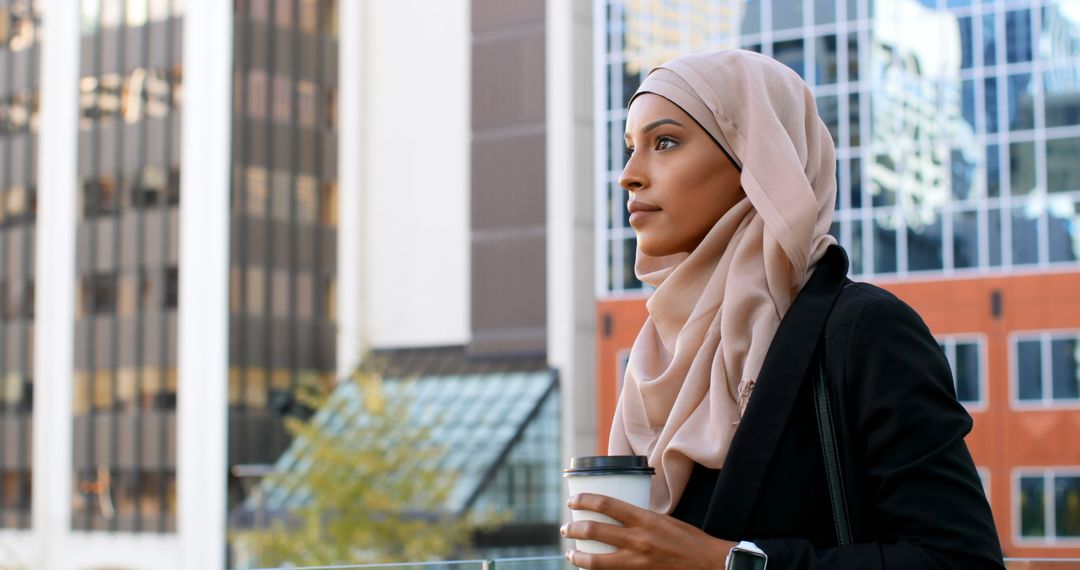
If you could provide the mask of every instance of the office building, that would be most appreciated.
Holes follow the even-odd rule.
[[[851,255],[853,278],[879,284],[906,300],[924,317],[952,364],[958,395],[976,421],[968,440],[991,504],[1007,556],[1064,557],[1080,555],[1080,369],[1080,172],[1074,157],[1080,149],[1080,41],[1080,11],[1073,1],[969,2],[965,0],[729,1],[674,1],[614,0],[597,2],[597,85],[598,280],[598,430],[602,447],[610,421],[626,354],[645,316],[646,289],[633,275],[635,237],[627,222],[624,191],[616,184],[623,165],[622,135],[626,102],[648,69],[673,55],[706,49],[743,48],[764,53],[795,69],[810,85],[837,147],[838,199],[833,233]],[[707,26],[701,19],[725,20]]]

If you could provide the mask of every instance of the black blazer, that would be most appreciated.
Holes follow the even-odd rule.
[[[833,245],[780,324],[721,471],[697,467],[673,515],[725,540],[751,540],[769,555],[769,569],[895,570],[1004,568],[996,530],[980,480],[963,439],[973,426],[969,415],[957,401],[948,362],[926,325],[911,308],[883,289],[847,280],[847,259],[842,249]],[[812,393],[822,330],[828,387],[834,412],[849,511],[856,544],[837,548]]]

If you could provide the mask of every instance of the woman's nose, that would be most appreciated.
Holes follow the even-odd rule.
[[[643,174],[638,167],[632,157],[627,162],[619,177],[618,182],[621,187],[628,191],[634,191],[643,188],[645,184],[645,179]]]

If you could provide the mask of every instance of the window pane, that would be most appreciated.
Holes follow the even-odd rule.
[[[1031,74],[1024,73],[1010,76],[1008,80],[1008,99],[1007,103],[1008,125],[1009,130],[1017,130],[1032,129],[1034,125],[1034,84]]]
[[[1045,507],[1044,498],[1045,484],[1042,476],[1034,476],[1030,477],[1020,477],[1021,536],[1028,537],[1046,537],[1045,518]]]
[[[1056,536],[1066,538],[1080,538],[1080,477],[1076,476],[1063,477],[1059,476],[1055,478],[1055,500]]]
[[[1080,365],[1080,344],[1076,338],[1052,340],[1050,348],[1052,389],[1054,399],[1080,399]]]
[[[1080,189],[1080,163],[1076,159],[1080,154],[1080,136],[1071,138],[1046,140],[1047,180],[1047,191],[1052,192],[1072,191]]]
[[[939,270],[943,268],[943,228],[940,213],[931,213],[919,211],[910,213],[908,217],[907,230],[908,268],[912,271]]]
[[[1063,196],[1052,196],[1048,201],[1048,226],[1049,258],[1051,262],[1074,262],[1080,259],[1080,202],[1075,202]]]
[[[874,242],[873,252],[875,273],[895,273],[897,269],[897,262],[896,243],[897,237],[895,216],[880,216],[874,219],[873,236]]]
[[[1023,264],[1032,264],[1038,262],[1038,216],[1042,213],[1035,203],[1030,203],[1026,206],[1012,207],[1012,261],[1014,265]]]
[[[1033,50],[1031,26],[1031,10],[1018,10],[1006,13],[1006,37],[1007,59],[1008,63],[1025,62],[1032,60]]]
[[[954,148],[951,152],[951,193],[953,201],[962,201],[971,199],[975,197],[975,188],[978,165],[976,153],[969,157],[963,148]]]
[[[772,16],[773,30],[780,30],[803,27],[803,6],[802,2],[774,2]]]
[[[971,18],[966,16],[958,19],[960,45],[961,49],[961,69],[970,69],[973,65],[973,38]]]
[[[984,81],[985,119],[986,125],[984,130],[988,133],[996,133],[998,130],[998,108],[997,79],[993,77],[988,77]]]
[[[1013,196],[1031,193],[1035,186],[1035,148],[1033,142],[1018,142],[1009,145],[1010,184],[1010,191]]]
[[[838,64],[837,39],[835,35],[828,35],[817,38],[815,60],[816,58],[816,82],[820,85],[835,84],[838,80],[839,68]]]
[[[775,42],[773,57],[777,60],[794,70],[805,80],[806,76],[805,68],[806,58],[804,47],[803,40],[794,40]],[[797,10],[799,19],[801,20],[801,3],[792,3],[798,6]],[[774,22],[776,15],[774,11]]]
[[[1080,68],[1069,66],[1045,71],[1043,76],[1044,86],[1045,127],[1072,126],[1080,123]]]
[[[962,402],[977,402],[980,398],[980,370],[979,345],[974,342],[957,342],[955,349],[956,353],[955,362],[957,397]]]
[[[1002,222],[1002,210],[992,208],[987,211],[987,226],[988,236],[987,244],[988,250],[988,265],[997,267],[1002,265],[1002,241],[1003,237]]]
[[[996,197],[1001,195],[1001,189],[1000,177],[1001,175],[999,149],[999,145],[987,145],[985,153],[986,161],[987,195],[991,197]]]
[[[1042,370],[1041,343],[1037,340],[1024,340],[1016,343],[1018,396],[1020,400],[1040,400],[1042,396]]]
[[[832,137],[835,146],[839,146],[839,121],[838,98],[834,95],[817,97],[818,114],[826,125]]]
[[[855,220],[852,224],[851,237],[852,241],[850,245],[849,253],[851,257],[852,269],[852,273],[857,275],[865,272],[865,251],[863,237],[863,220]]]
[[[982,19],[982,26],[983,40],[982,44],[983,62],[984,66],[991,66],[995,64],[997,60],[996,55],[997,38],[994,18],[995,14],[985,14]]]

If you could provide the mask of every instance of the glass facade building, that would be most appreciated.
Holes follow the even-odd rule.
[[[626,193],[616,183],[624,162],[622,135],[626,102],[651,67],[675,55],[700,50],[741,47],[767,54],[795,69],[814,89],[820,114],[828,125],[837,147],[838,199],[834,233],[852,256],[854,275],[867,279],[949,277],[1077,267],[1080,260],[1080,168],[1073,159],[1080,147],[1080,7],[1072,1],[992,2],[892,0],[707,2],[622,0],[603,3],[606,26],[603,60],[604,114],[596,126],[608,134],[600,166],[607,174],[604,290],[613,294],[643,289],[633,274],[634,238],[626,217]]]
[[[34,235],[36,210],[39,73],[42,36],[39,1],[23,0],[0,1],[0,528],[29,528],[31,524],[30,507],[31,477],[31,413],[33,391]]]
[[[598,333],[600,427],[613,413],[624,357],[647,313],[643,303],[650,290],[634,277],[635,238],[626,211],[627,192],[617,185],[625,160],[623,136],[627,102],[651,68],[682,53],[737,47],[763,53],[793,68],[810,86],[836,146],[838,195],[832,232],[851,256],[853,279],[879,283],[915,307],[931,327],[952,367],[958,397],[974,418],[975,427],[967,441],[985,483],[1006,554],[1016,556],[1076,556],[1078,544],[1080,447],[1072,436],[1080,402],[1080,301],[1080,131],[1080,2],[1070,0],[596,0],[596,64],[597,232],[599,314],[604,325]]]

